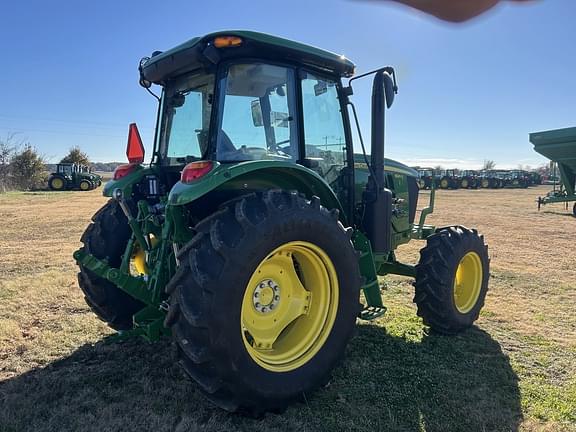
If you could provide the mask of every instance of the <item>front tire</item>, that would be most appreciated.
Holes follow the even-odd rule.
[[[90,181],[86,180],[82,180],[79,184],[79,189],[82,191],[87,191],[93,189],[92,183]]]
[[[83,292],[87,303],[98,317],[115,330],[129,330],[133,325],[132,316],[145,306],[137,300],[107,280],[80,266],[78,277],[79,285]],[[111,200],[92,217],[93,222],[89,225],[81,238],[85,251],[99,259],[107,259],[110,266],[116,268],[120,267],[121,261],[131,234],[131,230],[124,214],[116,201]]]
[[[221,209],[198,224],[197,234],[179,253],[180,267],[167,288],[171,298],[166,324],[171,326],[184,369],[197,383],[211,401],[229,411],[241,411],[253,415],[284,409],[288,404],[328,381],[332,369],[343,357],[346,345],[352,335],[360,308],[359,300],[360,278],[356,254],[350,238],[351,229],[346,230],[338,220],[338,211],[330,212],[321,206],[318,197],[308,201],[295,193],[270,191],[263,194],[247,195],[222,205]]]
[[[489,276],[489,260],[487,248],[482,237],[474,230],[459,226],[453,226],[438,230],[427,239],[427,246],[420,251],[420,261],[416,266],[416,274],[414,302],[417,304],[418,314],[428,326],[438,333],[447,334],[455,334],[471,326],[478,317],[487,293]]]

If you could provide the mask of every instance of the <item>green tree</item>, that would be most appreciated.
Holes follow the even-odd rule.
[[[42,156],[38,154],[37,150],[29,144],[26,144],[22,151],[17,152],[11,159],[11,172],[14,183],[16,187],[22,190],[28,190],[40,188],[45,186],[46,175],[44,161]]]
[[[17,148],[17,145],[14,141],[15,134],[8,134],[6,139],[0,139],[0,193],[4,193],[7,190],[11,188],[11,160]]]
[[[87,166],[90,165],[89,159],[87,154],[81,151],[80,146],[75,146],[69,149],[69,153],[59,163],[74,163]]]

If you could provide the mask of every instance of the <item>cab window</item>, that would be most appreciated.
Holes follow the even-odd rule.
[[[346,161],[346,146],[342,115],[337,91],[336,82],[307,73],[301,81],[306,158],[318,161],[318,172],[330,184],[336,181]]]
[[[222,162],[231,161],[262,160],[284,160],[295,161],[298,157],[298,152],[295,108],[294,71],[289,68],[259,63],[237,64],[230,67],[226,76],[220,84],[222,93],[225,94],[220,117],[220,126],[217,138],[217,159]]]

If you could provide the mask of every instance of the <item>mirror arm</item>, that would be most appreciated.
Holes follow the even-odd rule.
[[[344,87],[343,90],[347,97],[353,95],[353,89],[351,84],[354,80],[368,76],[379,72],[383,72],[387,73],[392,76],[394,87],[393,87],[395,95],[398,93],[398,89],[395,71],[393,67],[389,66],[385,66],[362,74],[357,76],[352,77],[348,82],[348,86]]]

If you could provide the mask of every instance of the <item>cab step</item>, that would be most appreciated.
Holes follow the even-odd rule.
[[[373,320],[384,315],[386,311],[386,307],[369,306],[365,306],[363,310],[361,310],[359,314],[359,318],[363,320]]]

